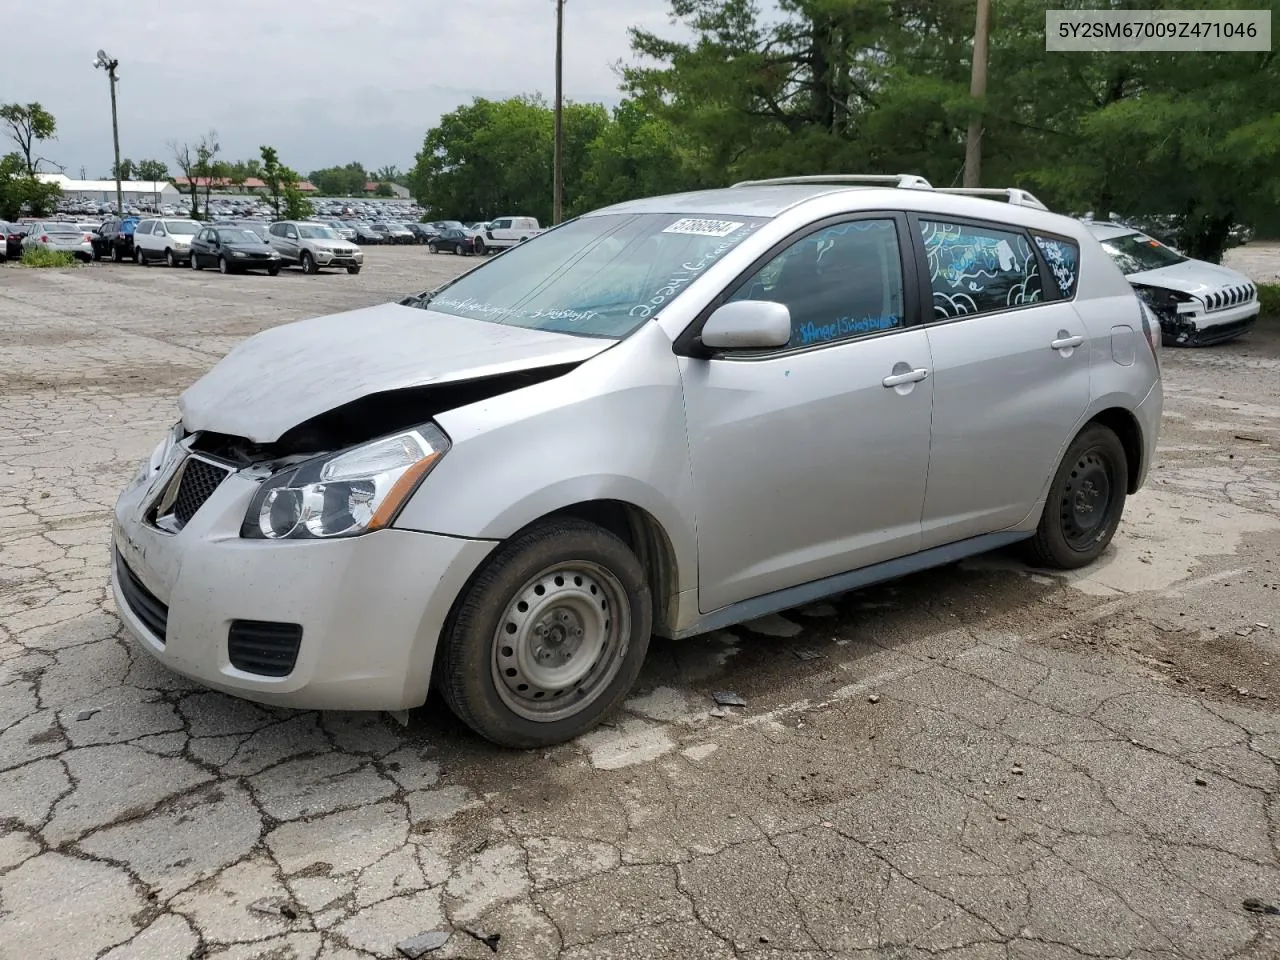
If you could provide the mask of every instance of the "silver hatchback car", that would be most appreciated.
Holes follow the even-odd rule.
[[[795,178],[625,203],[569,221],[421,297],[273,328],[242,343],[180,397],[181,420],[141,466],[115,506],[112,578],[119,613],[142,647],[172,669],[219,690],[266,703],[314,708],[403,710],[423,703],[432,684],[464,721],[493,742],[526,747],[560,742],[590,729],[628,694],[653,634],[679,639],[1023,540],[1036,564],[1069,569],[1094,561],[1113,538],[1127,496],[1141,487],[1154,455],[1162,408],[1159,325],[1083,223],[1048,212],[1024,192],[995,190],[1007,203],[902,178]]]

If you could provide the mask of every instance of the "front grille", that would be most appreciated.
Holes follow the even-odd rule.
[[[242,671],[268,677],[283,677],[291,673],[296,662],[302,636],[302,628],[300,624],[243,620],[236,620],[231,623],[228,635],[228,657],[231,665]]]
[[[1219,290],[1206,296],[1206,306],[1209,311],[1225,309],[1251,302],[1256,298],[1256,288],[1251,284],[1243,284]]]
[[[204,460],[192,457],[188,459],[184,467],[178,491],[173,506],[173,514],[180,525],[185,526],[228,475],[228,470]]]
[[[1197,330],[1191,337],[1191,342],[1196,345],[1209,345],[1232,339],[1254,326],[1258,317],[1255,314],[1242,319]]]
[[[132,612],[162,644],[166,639],[168,607],[150,592],[126,563],[120,553],[115,551],[115,561],[118,581],[125,601]]]

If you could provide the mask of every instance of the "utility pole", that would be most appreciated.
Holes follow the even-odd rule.
[[[563,162],[564,142],[563,119],[563,38],[564,0],[555,0],[556,4],[555,96],[554,115],[554,151],[553,224],[561,224],[563,209]]]
[[[976,101],[983,99],[986,93],[988,61],[988,45],[990,21],[990,0],[977,0],[976,24],[973,45],[971,84],[971,98]],[[963,182],[964,187],[979,187],[981,178],[981,143],[983,131],[983,116],[977,112],[968,125]]]
[[[118,129],[116,88],[118,81],[116,70],[118,66],[118,60],[112,59],[101,48],[94,63],[95,68],[106,69],[109,79],[112,114],[113,137],[115,161],[114,169],[116,185],[117,205],[117,214],[123,216],[124,212],[121,182],[120,151]]]

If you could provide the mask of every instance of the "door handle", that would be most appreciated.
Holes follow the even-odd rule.
[[[1051,342],[1051,348],[1055,350],[1060,350],[1074,348],[1080,346],[1084,343],[1084,336],[1075,335],[1057,339]]]
[[[919,382],[925,380],[928,376],[929,371],[924,368],[917,368],[904,373],[890,375],[883,379],[882,384],[885,388],[891,388],[910,383]]]

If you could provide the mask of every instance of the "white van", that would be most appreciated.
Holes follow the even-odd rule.
[[[194,220],[178,218],[143,219],[134,230],[134,261],[143,265],[162,259],[169,266],[190,263],[191,241],[201,228],[200,224]]]
[[[513,246],[543,231],[536,218],[528,217],[503,217],[491,221],[482,232],[481,237],[485,248],[504,248]]]

